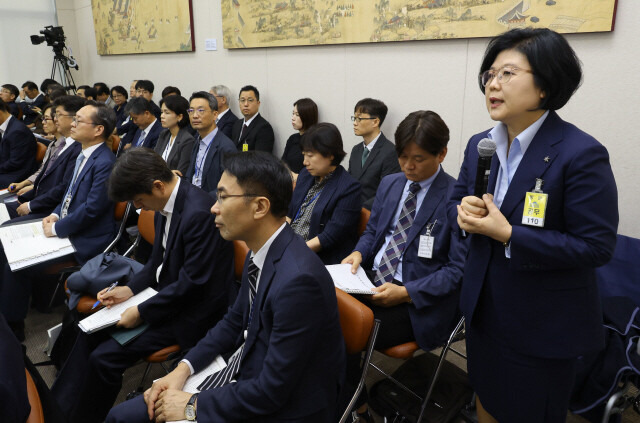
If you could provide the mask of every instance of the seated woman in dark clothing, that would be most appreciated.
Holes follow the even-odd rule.
[[[111,97],[115,103],[114,110],[116,113],[117,120],[116,123],[116,128],[120,126],[124,122],[128,116],[125,112],[125,108],[127,105],[128,95],[127,91],[124,87],[117,85],[119,86],[114,86],[111,90]]]
[[[281,159],[287,164],[292,172],[299,173],[303,167],[303,156],[300,143],[303,133],[318,122],[318,109],[316,103],[312,100],[308,98],[303,98],[295,102],[293,106],[292,119],[292,127],[299,132],[291,135],[287,141],[284,152]]]
[[[360,183],[351,176],[340,164],[346,154],[343,149],[343,142],[339,131],[334,124],[320,123],[309,129],[301,139],[301,148],[303,153],[305,168],[300,171],[289,208],[288,215],[291,221],[291,226],[295,232],[307,241],[307,245],[318,254],[325,264],[336,264],[352,251],[358,239],[357,230],[362,204],[360,197],[361,189]]]

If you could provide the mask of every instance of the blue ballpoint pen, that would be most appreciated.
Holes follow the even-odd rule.
[[[106,292],[107,293],[114,289],[118,284],[118,281],[112,283],[108,288]],[[91,310],[95,309],[101,302],[99,299],[92,307]]]

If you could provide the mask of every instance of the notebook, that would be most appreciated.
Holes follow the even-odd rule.
[[[95,313],[80,321],[78,325],[83,332],[88,333],[92,333],[114,325],[119,321],[123,312],[129,307],[138,305],[157,294],[157,291],[151,288],[148,288],[135,295],[123,302],[115,305],[110,308],[105,307]]]
[[[356,294],[373,295],[375,292],[371,289],[376,287],[368,278],[362,267],[360,265],[355,275],[351,273],[352,264],[338,264],[336,265],[327,265],[326,267],[330,274],[336,287],[350,294]]]

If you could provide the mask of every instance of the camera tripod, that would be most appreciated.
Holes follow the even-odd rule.
[[[58,74],[60,78],[59,80],[66,91],[72,90],[74,95],[76,92],[76,86],[72,75],[70,72],[70,66],[78,70],[78,66],[75,60],[72,56],[66,57],[62,51],[54,51],[54,58],[51,73],[51,79],[56,80],[56,74]]]

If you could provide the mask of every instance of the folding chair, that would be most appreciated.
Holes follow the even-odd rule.
[[[351,411],[364,387],[367,373],[374,347],[380,323],[379,320],[374,320],[373,313],[370,308],[343,291],[335,287],[336,293],[340,322],[346,347],[347,354],[355,354],[366,350],[365,360],[363,366],[363,371],[355,392],[341,418],[339,423],[345,423],[351,414]]]

